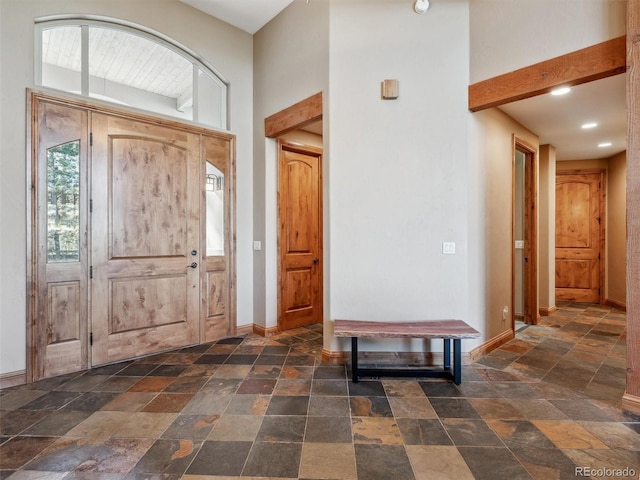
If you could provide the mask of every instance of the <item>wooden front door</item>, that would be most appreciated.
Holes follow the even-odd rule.
[[[601,302],[602,298],[601,284],[602,280],[602,256],[604,241],[604,209],[602,187],[604,174],[599,173],[558,173],[556,179],[556,261],[555,276],[557,300],[587,302]]]
[[[322,323],[322,231],[321,166],[322,154],[320,149],[312,147],[302,147],[286,143],[279,142],[279,183],[278,188],[279,232],[279,263],[278,330],[285,330],[315,323]]]
[[[92,364],[97,365],[196,343],[199,339],[200,291],[200,168],[199,135],[183,131],[94,112],[92,119],[93,146],[92,150],[91,283]]]
[[[32,92],[29,97],[31,120],[29,178],[32,186],[29,201],[32,219],[28,231],[27,379],[36,380],[161,351],[214,340],[236,333],[235,252],[235,141],[232,135],[150,117]]]

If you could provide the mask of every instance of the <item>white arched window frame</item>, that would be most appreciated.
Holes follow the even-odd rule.
[[[91,16],[47,16],[35,20],[35,63],[34,68],[36,85],[50,88],[54,88],[75,94],[127,105],[134,108],[163,114],[192,121],[223,130],[229,130],[228,96],[229,82],[208,62],[190,49],[166,36],[143,26],[117,19]],[[191,64],[192,74],[191,99],[177,98],[175,112],[152,108],[147,105],[138,105],[136,101],[126,102],[91,92],[90,67],[90,32],[92,28],[123,32],[149,41],[178,55]],[[80,57],[78,73],[80,77],[78,88],[61,88],[43,83],[43,35],[45,31],[62,27],[77,27],[80,31]],[[186,104],[190,105],[187,115],[184,109],[180,110]],[[211,95],[212,87],[220,90]],[[217,97],[214,101],[210,101],[212,96]]]

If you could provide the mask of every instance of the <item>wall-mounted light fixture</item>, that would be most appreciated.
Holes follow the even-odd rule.
[[[424,14],[428,11],[430,4],[429,0],[416,0],[414,6],[414,11],[419,14]]]

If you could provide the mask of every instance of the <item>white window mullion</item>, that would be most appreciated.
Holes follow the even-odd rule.
[[[82,25],[81,28],[81,95],[88,97],[89,95],[89,25]]]
[[[193,105],[192,110],[193,114],[193,118],[192,120],[196,122],[199,121],[199,103],[198,99],[199,79],[199,68],[193,63],[193,93],[192,91]]]
[[[34,81],[37,86],[42,86],[42,46],[43,38],[42,40],[43,30],[40,26],[34,29],[35,33],[34,44],[34,72],[35,76]]]

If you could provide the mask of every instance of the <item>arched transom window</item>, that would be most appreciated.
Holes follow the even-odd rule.
[[[183,119],[190,120],[215,128],[228,130],[227,107],[228,84],[218,72],[195,54],[167,37],[142,27],[114,20],[109,21],[87,18],[40,19],[36,23],[36,84],[43,86]]]

